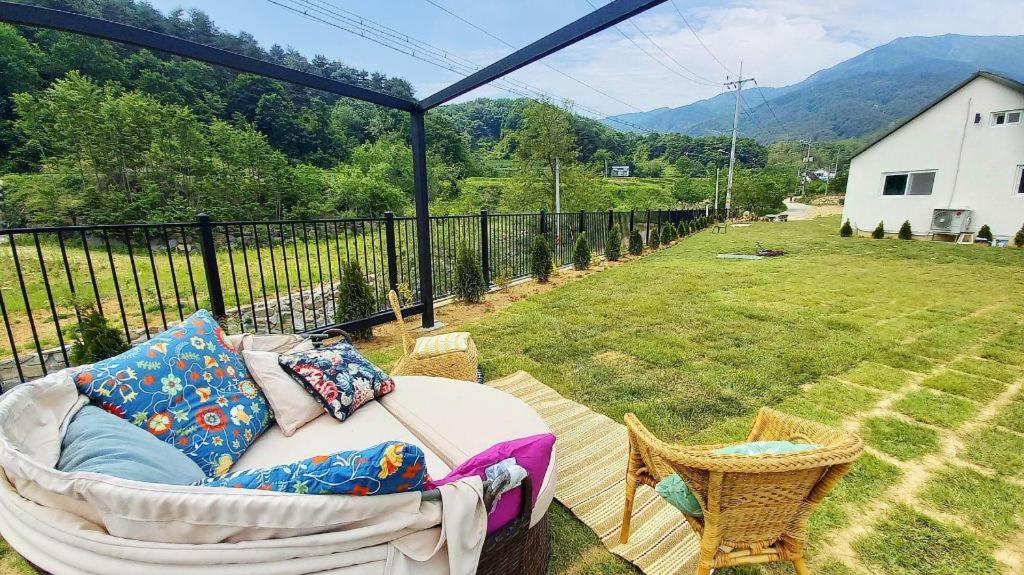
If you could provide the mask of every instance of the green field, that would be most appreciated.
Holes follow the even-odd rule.
[[[703,232],[674,246],[517,303],[495,316],[470,326],[488,379],[524,369],[559,392],[617,420],[632,411],[661,437],[687,443],[741,440],[757,408],[767,405],[830,424],[850,424],[870,445],[854,470],[812,518],[811,572],[925,575],[1020,572],[1024,517],[1024,394],[1020,390],[1024,369],[1024,250],[837,237],[838,218],[823,219],[730,229],[726,236]],[[553,574],[631,573],[631,566],[605,551],[594,535],[561,506],[555,506]],[[755,261],[716,260],[718,252],[752,252],[755,241],[788,251],[785,257]],[[791,572],[788,568],[723,570],[719,573]],[[400,352],[393,348],[372,355],[384,365]]]
[[[1024,250],[837,237],[838,217],[810,221],[755,225],[719,236],[705,231],[674,246],[520,301],[493,317],[466,326],[476,340],[488,379],[523,369],[566,396],[617,420],[632,411],[662,438],[688,443],[740,440],[757,409],[765,405],[830,424],[850,426],[864,437],[869,447],[852,472],[812,517],[810,550],[811,572],[833,575],[861,574],[920,575],[1019,573],[1024,562],[1024,391]],[[569,575],[634,572],[628,564],[605,551],[592,532],[557,504],[551,509],[555,548],[550,572]],[[755,261],[719,260],[718,252],[752,252],[755,241],[788,251],[785,257]],[[395,346],[369,354],[380,365],[388,365],[401,351]],[[789,573],[788,568],[726,569],[718,573]]]

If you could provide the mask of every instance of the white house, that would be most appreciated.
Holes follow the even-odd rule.
[[[988,224],[995,236],[1013,236],[1024,223],[1024,84],[992,73],[978,72],[908,119],[857,152],[851,162],[843,215],[859,232],[871,231],[882,221],[887,232],[894,233],[908,220],[915,235],[930,238],[956,238],[957,234],[975,232],[984,224]]]
[[[630,167],[627,165],[623,166],[612,166],[610,169],[610,177],[629,177],[630,173]]]

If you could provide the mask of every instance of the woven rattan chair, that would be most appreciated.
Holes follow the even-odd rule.
[[[436,376],[468,381],[476,381],[478,376],[478,358],[476,346],[469,334],[464,332],[458,332],[414,338],[405,325],[398,294],[392,289],[388,295],[388,301],[396,317],[402,336],[404,353],[391,371],[391,375],[413,375]]]
[[[652,487],[671,473],[680,475],[697,499],[703,511],[703,517],[684,516],[701,539],[697,575],[707,575],[715,568],[782,561],[792,562],[798,575],[809,575],[803,556],[809,515],[847,471],[863,449],[862,440],[854,434],[784,414],[768,408],[761,408],[747,441],[790,440],[818,444],[821,448],[780,455],[722,455],[711,453],[724,445],[684,446],[666,444],[648,431],[632,413],[625,416],[630,444],[621,543],[628,543],[633,501],[637,485],[642,483]]]

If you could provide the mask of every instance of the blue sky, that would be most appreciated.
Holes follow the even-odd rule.
[[[673,0],[655,8],[627,23],[601,33],[544,61],[558,71],[536,63],[513,74],[514,79],[541,88],[559,100],[572,100],[585,115],[621,113],[687,103],[719,93],[727,72],[702,47],[675,10],[677,6],[713,54],[734,72],[743,58],[745,75],[754,75],[762,86],[779,86],[797,82],[813,72],[901,36],[944,34],[1020,34],[1020,22],[1024,20],[1024,2],[1017,0],[739,0],[708,2]],[[208,13],[220,28],[234,32],[245,30],[266,45],[291,46],[310,57],[318,52],[360,68],[405,77],[422,97],[458,79],[460,75],[420,61],[324,23],[315,21],[266,0],[149,0],[160,10],[199,8]],[[375,21],[476,64],[487,64],[512,50],[423,0],[273,0],[294,7],[304,4],[308,12],[321,20],[332,19],[343,11]],[[518,48],[592,10],[587,0],[433,0]],[[499,87],[482,87],[468,97],[515,95]],[[586,88],[558,70],[599,88],[605,95]],[[645,54],[632,40],[662,63]],[[598,6],[606,0],[589,0]]]

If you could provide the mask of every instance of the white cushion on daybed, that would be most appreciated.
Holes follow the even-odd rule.
[[[499,390],[472,382],[425,376],[395,376],[396,387],[393,392],[381,398],[379,402],[420,440],[420,446],[433,452],[453,468],[479,453],[498,443],[524,437],[551,432],[550,428],[534,410],[517,398]],[[556,461],[553,451],[547,474],[543,479],[534,478],[534,488],[539,490],[532,516],[532,524],[540,522],[554,497]]]
[[[451,468],[427,447],[407,428],[377,402],[372,401],[365,404],[344,422],[340,422],[326,413],[300,428],[290,437],[286,437],[277,425],[270,427],[245,453],[232,467],[232,471],[240,471],[286,464],[317,455],[326,455],[339,451],[361,449],[391,440],[401,441],[420,446],[424,453],[428,472],[433,477],[440,478],[448,474]],[[297,392],[302,389],[296,386]]]

